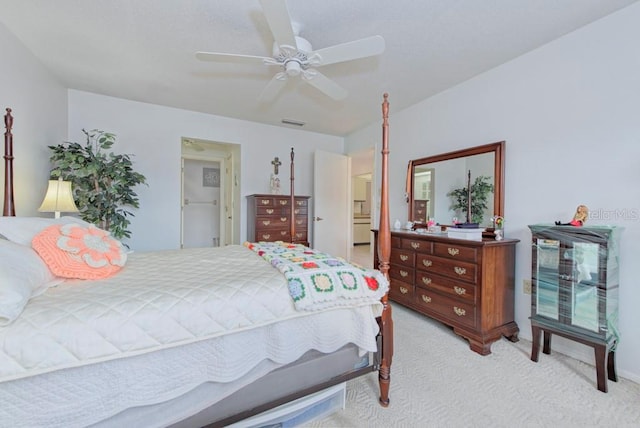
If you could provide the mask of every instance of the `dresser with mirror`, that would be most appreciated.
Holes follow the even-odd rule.
[[[514,320],[515,276],[515,250],[518,240],[508,238],[497,240],[490,234],[477,239],[460,239],[448,237],[445,227],[453,227],[451,219],[460,215],[449,209],[451,202],[448,193],[464,185],[467,174],[486,176],[493,188],[480,224],[482,228],[492,228],[492,217],[504,215],[504,141],[413,160],[409,162],[407,185],[409,221],[414,222],[415,229],[391,230],[392,245],[389,271],[391,286],[389,296],[391,300],[452,327],[454,332],[467,340],[471,349],[482,355],[490,354],[492,343],[504,336],[517,342],[519,329]],[[424,229],[430,218],[443,227]],[[376,253],[374,263],[378,265]]]

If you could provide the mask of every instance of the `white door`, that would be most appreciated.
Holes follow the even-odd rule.
[[[313,248],[337,256],[342,257],[348,260],[350,255],[349,248],[351,225],[350,218],[351,214],[349,201],[351,185],[350,172],[350,157],[339,154],[321,151],[316,151],[314,158],[314,183]]]
[[[182,247],[187,248],[220,246],[221,236],[224,232],[221,228],[221,209],[224,205],[223,196],[221,192],[221,167],[225,166],[219,162],[189,159],[183,158],[183,179],[182,232]]]

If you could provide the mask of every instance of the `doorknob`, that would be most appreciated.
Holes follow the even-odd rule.
[[[324,219],[320,217],[314,217],[314,220],[317,221],[321,221]]]

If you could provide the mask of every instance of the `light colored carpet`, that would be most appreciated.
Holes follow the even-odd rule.
[[[530,361],[531,342],[522,340],[514,344],[503,338],[492,345],[492,354],[484,357],[470,351],[467,341],[457,336],[448,327],[405,308],[393,305],[395,352],[391,370],[390,407],[383,408],[377,404],[378,390],[377,373],[364,376],[347,383],[347,401],[345,410],[341,410],[322,420],[308,423],[307,427],[587,427],[640,427],[640,385],[619,377],[619,382],[608,381],[608,393],[599,392],[596,387],[596,373],[594,367],[558,353],[552,349],[551,355],[540,353],[539,363]]]

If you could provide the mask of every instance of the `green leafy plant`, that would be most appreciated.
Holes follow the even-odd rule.
[[[488,198],[489,194],[494,192],[494,185],[490,182],[491,178],[487,176],[478,176],[470,186],[471,196],[471,222],[476,223],[482,223],[484,213],[488,207]],[[453,211],[464,213],[465,219],[468,207],[468,197],[469,189],[466,187],[453,190],[446,194],[452,199],[450,207]]]
[[[116,239],[128,238],[132,235],[128,229],[130,221],[127,217],[135,215],[128,208],[139,208],[138,196],[133,189],[137,185],[146,183],[146,178],[141,174],[134,171],[130,155],[107,152],[117,140],[114,134],[95,129],[90,131],[83,130],[87,140],[85,145],[73,142],[67,142],[53,146],[48,146],[52,153],[50,159],[52,165],[51,178],[61,177],[72,182],[74,198],[82,219],[110,232]]]

